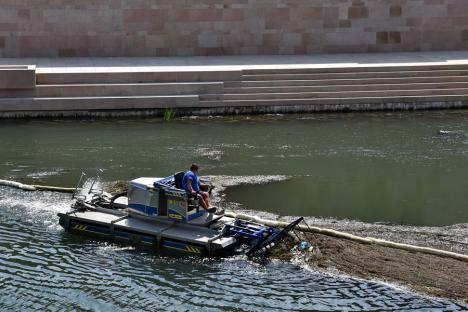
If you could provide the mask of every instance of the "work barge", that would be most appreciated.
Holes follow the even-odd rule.
[[[181,183],[183,172],[164,178],[140,178],[130,181],[128,191],[112,196],[95,187],[95,182],[86,190],[81,187],[81,193],[75,195],[71,211],[58,214],[60,226],[70,233],[92,235],[133,244],[145,245],[156,250],[169,250],[202,256],[227,256],[240,253],[244,253],[250,256],[258,256],[263,254],[303,220],[303,218],[298,219],[282,229],[224,215],[224,211],[219,209],[215,212],[210,212],[200,207],[197,198],[192,198],[188,193],[181,189]]]

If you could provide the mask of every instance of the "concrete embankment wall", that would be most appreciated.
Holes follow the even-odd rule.
[[[50,56],[154,56],[262,54],[298,54],[344,52],[418,51],[457,50],[468,49],[468,0],[137,0],[20,0],[2,0],[0,4],[0,57]]]
[[[342,67],[290,68],[264,67],[256,69],[208,69],[196,71],[123,71],[119,72],[75,71],[68,70],[36,73],[36,85],[32,88],[13,89],[0,87],[0,118],[45,117],[81,117],[160,116],[169,110],[178,116],[191,115],[321,112],[403,110],[458,108],[468,108],[468,63],[454,64],[423,64],[356,66]],[[26,71],[20,67],[5,69],[9,71]],[[23,74],[34,75],[34,67]]]

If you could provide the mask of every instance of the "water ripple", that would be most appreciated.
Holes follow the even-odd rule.
[[[50,228],[50,222],[57,222],[56,213],[67,209],[69,202],[67,196],[42,193],[23,193],[12,190],[0,189],[0,259],[0,310],[43,310],[58,311],[65,310],[132,311],[136,310],[189,311],[286,311],[321,310],[333,311],[366,310],[392,311],[397,310],[437,310],[442,309],[461,310],[466,307],[447,300],[437,300],[423,297],[379,283],[368,282],[309,271],[288,263],[274,262],[264,265],[253,264],[241,256],[220,260],[170,257],[107,242],[67,234],[58,228]]]

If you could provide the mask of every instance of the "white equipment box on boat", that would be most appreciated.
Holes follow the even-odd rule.
[[[205,210],[198,207],[198,202],[194,205],[190,205],[191,201],[185,191],[171,185],[175,183],[173,179],[163,178],[165,179],[144,177],[132,180],[130,183],[128,193],[128,208],[132,211],[149,216],[166,217],[171,220],[185,222],[189,222],[198,218],[206,214]]]
[[[161,211],[164,209],[160,209],[161,204],[160,201],[160,196],[161,188],[155,188],[154,183],[163,179],[159,178],[154,178],[144,177],[130,181],[128,193],[128,208],[144,214],[149,216],[162,215],[167,215],[167,212]]]

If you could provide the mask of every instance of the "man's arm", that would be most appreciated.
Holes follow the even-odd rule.
[[[193,189],[192,184],[192,178],[189,178],[187,181],[187,187],[189,191],[191,194],[195,194],[196,193]]]

